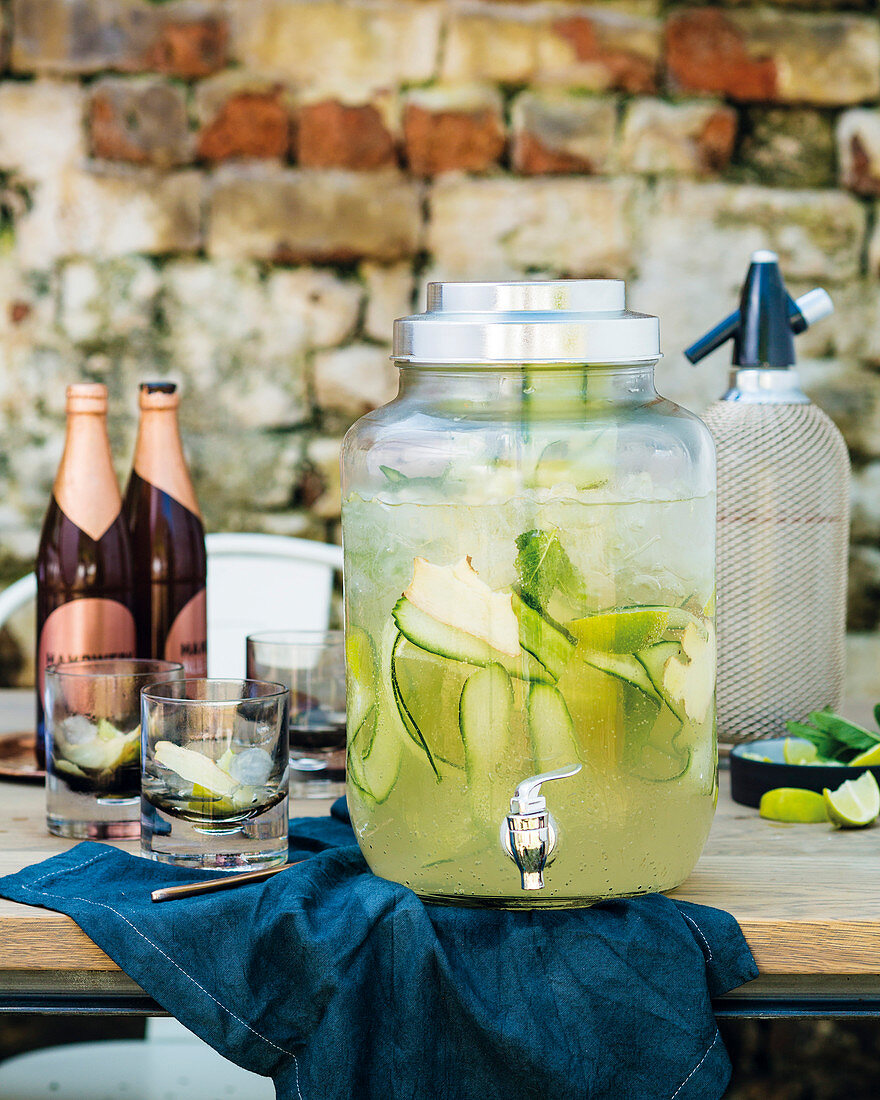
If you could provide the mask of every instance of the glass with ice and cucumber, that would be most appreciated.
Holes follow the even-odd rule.
[[[714,727],[714,495],[711,444],[701,423],[655,393],[649,362],[594,366],[566,364],[408,366],[397,401],[364,418],[347,436],[342,466],[348,685],[347,799],[359,843],[372,869],[436,901],[507,906],[563,906],[676,886],[691,872],[708,833],[717,791]],[[524,778],[578,763],[578,774],[543,787],[557,836],[540,890],[526,891],[499,838],[512,796]]]

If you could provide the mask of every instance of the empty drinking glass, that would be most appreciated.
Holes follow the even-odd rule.
[[[198,679],[153,684],[143,693],[142,716],[144,726],[141,837],[142,853],[160,861],[201,868],[229,870],[266,867],[286,861],[288,812],[288,689],[281,684],[247,680]]]
[[[247,639],[247,674],[251,677],[276,681],[289,686],[291,695],[290,716],[290,744],[291,796],[305,798],[339,797],[345,790],[346,705],[344,637],[341,630],[320,630],[316,631],[272,631],[250,635]]]

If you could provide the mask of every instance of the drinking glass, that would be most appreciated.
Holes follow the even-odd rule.
[[[47,741],[47,825],[50,833],[60,836],[93,839],[134,837],[139,834],[141,725],[140,721],[140,695],[142,688],[158,679],[172,681],[183,677],[183,665],[175,661],[108,658],[57,663],[46,670],[44,703]]]
[[[250,635],[247,639],[247,674],[252,677],[277,681],[289,686],[291,695],[290,720],[290,748],[291,796],[305,798],[337,797],[345,793],[346,707],[344,635],[338,630],[270,631]]]
[[[252,680],[195,678],[152,684],[143,693],[141,853],[159,861],[197,868],[228,870],[256,869],[284,862],[287,857],[288,796],[288,689],[282,684]]]

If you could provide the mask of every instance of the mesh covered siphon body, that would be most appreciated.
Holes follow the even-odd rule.
[[[718,464],[717,599],[718,661],[717,704],[719,740],[730,743],[785,734],[785,720],[802,720],[810,710],[839,704],[843,688],[849,516],[849,458],[842,436],[829,418],[813,404],[763,404],[721,400],[709,407],[704,419],[715,438]]]

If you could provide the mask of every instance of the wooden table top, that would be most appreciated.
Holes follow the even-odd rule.
[[[758,963],[763,987],[779,996],[824,987],[832,980],[838,996],[842,989],[880,997],[880,827],[841,832],[825,825],[780,825],[761,820],[756,811],[734,804],[729,795],[729,773],[722,770],[720,803],[708,843],[694,873],[671,896],[724,909],[737,919]],[[0,987],[15,973],[81,975],[93,982],[122,977],[117,967],[68,917],[42,909],[0,900]],[[43,788],[9,781],[0,782],[0,876],[62,851],[76,842],[50,837],[45,828]],[[298,815],[326,812],[329,802],[296,803],[292,811]],[[137,851],[136,841],[119,843],[124,850]],[[0,708],[8,713],[7,698],[0,697]],[[758,982],[744,988],[755,994]]]

